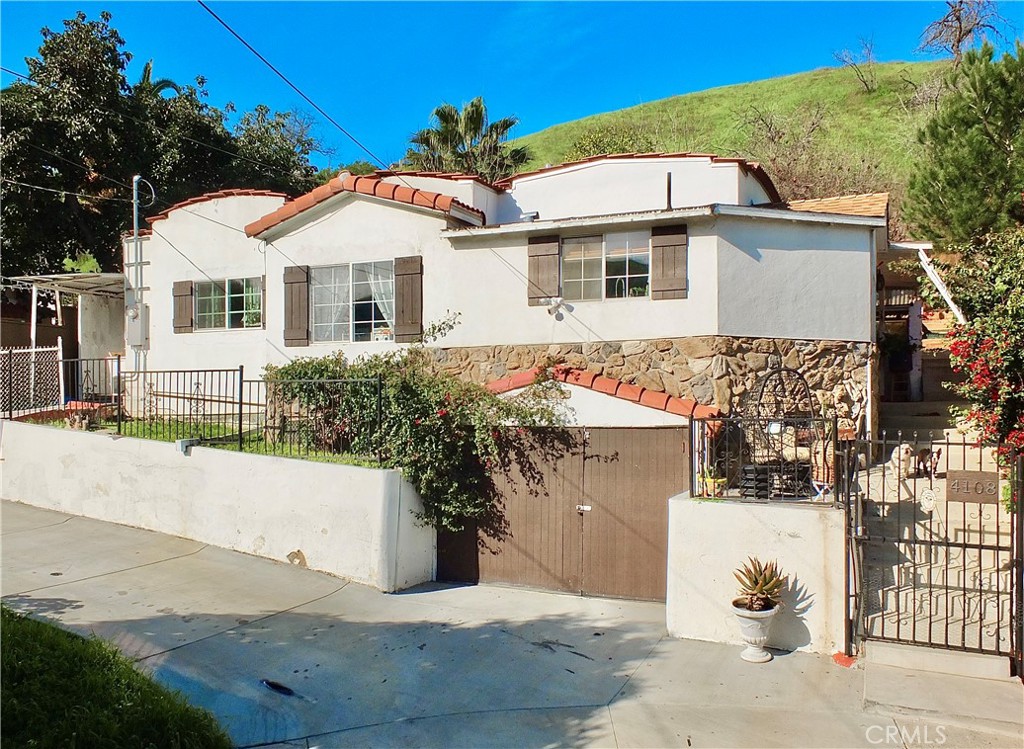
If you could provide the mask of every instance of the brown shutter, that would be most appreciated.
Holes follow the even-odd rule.
[[[395,293],[395,327],[394,334],[396,342],[417,342],[422,339],[423,329],[423,299],[422,286],[423,268],[421,256],[398,257],[394,261]]]
[[[544,236],[542,237],[530,237],[528,241],[528,302],[530,306],[538,306],[544,304],[542,300],[559,296],[560,292],[559,275],[559,236]]]
[[[284,269],[284,345],[288,347],[307,346],[309,342],[309,266],[289,266]]]
[[[178,281],[173,283],[173,333],[190,333],[194,331],[193,318],[194,307],[193,298],[193,281]]]
[[[687,264],[688,242],[686,225],[658,226],[652,229],[651,246],[651,296],[652,300],[683,299],[687,298]]]

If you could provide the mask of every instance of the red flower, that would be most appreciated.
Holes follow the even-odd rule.
[[[437,415],[442,417],[447,415],[448,412],[447,409],[442,408],[437,411]]]

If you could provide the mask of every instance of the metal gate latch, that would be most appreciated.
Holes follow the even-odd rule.
[[[577,511],[581,513],[584,512],[588,512],[592,510],[592,505],[587,505],[577,504],[576,507]]]

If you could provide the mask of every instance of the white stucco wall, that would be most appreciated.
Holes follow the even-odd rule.
[[[672,207],[677,208],[721,203],[747,205],[769,199],[761,186],[735,163],[714,163],[704,158],[670,159],[645,158],[633,160],[618,159],[581,164],[516,180],[507,194],[501,198],[496,219],[499,224],[517,221],[522,213],[537,211],[543,220],[663,209],[667,206],[666,175],[672,174]]]
[[[342,350],[349,359],[398,347],[393,342],[315,343],[305,347],[284,347],[283,272],[290,265],[318,266],[420,255],[424,258],[424,319],[427,324],[461,312],[460,325],[436,345],[448,347],[571,343],[718,335],[868,341],[873,332],[871,229],[718,215],[689,220],[688,299],[655,301],[648,298],[572,302],[559,317],[527,304],[528,249],[526,235],[492,236],[471,233],[452,240],[441,234],[450,221],[435,212],[358,196],[340,197],[317,209],[315,219],[265,242],[245,237],[242,227],[280,205],[280,198],[233,197],[197,204],[155,224],[158,234],[144,240],[146,301],[150,308],[150,350],[142,364],[150,369],[229,368],[244,365],[248,377],[258,377],[266,364],[281,364],[301,356],[320,356]],[[174,281],[234,278],[266,276],[265,328],[172,333],[172,288]],[[722,165],[710,170],[732,169],[731,189],[736,190],[738,166]],[[600,234],[610,226],[576,230],[573,235]],[[475,183],[432,179],[473,190]],[[189,213],[205,214],[220,224]]]
[[[105,358],[111,354],[124,353],[124,336],[125,314],[123,298],[114,298],[89,295],[78,295],[79,313],[78,319],[79,333],[79,358],[85,359],[96,358]]]
[[[310,568],[332,573],[389,592],[434,579],[435,531],[416,523],[413,513],[423,507],[413,487],[398,472],[241,453],[196,446],[186,457],[173,444],[6,421],[0,423],[0,497],[36,506],[175,535],[285,562],[291,552],[301,552]]]
[[[568,396],[563,403],[566,407],[566,422],[567,426],[614,427],[685,426],[690,422],[688,418],[642,405],[576,385],[561,382],[560,387]],[[508,393],[508,398],[522,391],[516,390]]]
[[[143,267],[144,300],[150,311],[150,349],[137,363],[130,353],[130,366],[150,369],[233,368],[244,365],[248,376],[257,376],[267,362],[268,333],[271,329],[203,331],[186,334],[173,334],[173,283],[184,280],[202,281],[265,275],[267,268],[260,241],[246,236],[242,227],[281,206],[284,199],[265,196],[235,196],[203,202],[171,212],[168,218],[154,223],[154,234],[142,241],[143,259],[150,264]],[[270,289],[282,283],[279,275],[275,285],[268,276],[268,307]],[[131,259],[132,245],[129,241],[125,248],[126,260]]]
[[[874,333],[874,256],[871,228],[788,221],[772,221],[720,216],[715,223],[718,238],[718,333],[725,335],[834,340],[871,341]]]
[[[844,513],[829,506],[799,502],[765,503],[691,500],[686,493],[669,499],[668,583],[666,609],[667,630],[674,637],[740,644],[739,625],[730,607],[739,587],[732,573],[752,555],[764,561],[777,560],[780,568],[789,578],[788,590],[783,597],[783,607],[774,619],[768,647],[832,654],[844,646],[844,557]]]

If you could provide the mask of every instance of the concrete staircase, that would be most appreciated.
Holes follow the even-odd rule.
[[[898,431],[908,436],[917,433],[921,441],[927,440],[930,433],[937,440],[942,440],[948,435],[951,439],[960,438],[954,419],[950,414],[950,407],[954,405],[964,405],[964,401],[952,400],[913,402],[884,402],[880,404],[879,427],[886,432],[886,438],[894,440]]]

